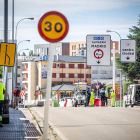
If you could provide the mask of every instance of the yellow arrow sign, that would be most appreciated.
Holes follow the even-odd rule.
[[[10,66],[10,67],[14,66],[15,55],[16,45],[17,44],[7,43],[1,43],[0,50],[0,65],[3,66]]]

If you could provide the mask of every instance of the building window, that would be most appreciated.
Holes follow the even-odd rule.
[[[67,73],[65,73],[65,78],[69,78],[69,74]]]
[[[56,73],[56,78],[60,78],[60,74],[58,73]]]
[[[74,67],[77,68],[78,68],[78,64],[74,64]]]
[[[40,53],[40,48],[38,48],[38,53]]]
[[[45,48],[42,48],[42,54],[45,54]]]
[[[49,48],[47,48],[47,55],[49,55]]]
[[[20,86],[20,83],[17,83],[17,86]]]
[[[60,64],[56,64],[56,68],[60,68]]]
[[[20,69],[20,66],[17,66],[18,69]]]
[[[93,69],[92,74],[97,74],[97,72],[98,71],[94,70]]]
[[[38,47],[36,50],[37,54],[38,52]]]
[[[58,48],[58,47],[56,47],[55,49],[57,52]]]
[[[65,64],[65,68],[69,68],[69,64]]]
[[[72,44],[72,50],[74,50],[74,46]]]
[[[72,56],[74,56],[74,52],[72,52]]]
[[[20,74],[17,74],[17,77],[20,77]]]
[[[76,49],[76,44],[75,46],[75,51]]]
[[[106,74],[106,71],[102,71],[99,73],[103,74]]]
[[[78,74],[76,72],[74,75],[74,78],[78,78]]]

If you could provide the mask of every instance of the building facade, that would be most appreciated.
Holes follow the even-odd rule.
[[[75,82],[81,82],[85,80],[86,77],[88,83],[91,83],[91,68],[86,66],[82,57],[74,56],[59,56],[58,59],[53,62],[52,81],[52,86],[54,86],[62,84],[72,84],[74,79],[75,79]],[[23,78],[22,79],[22,83],[24,84],[22,88],[24,88],[26,92],[26,100],[35,100],[36,85],[37,86],[38,86],[42,94],[42,98],[45,99],[46,92],[47,74],[48,65],[48,61],[42,61],[38,59],[23,61],[22,64],[23,68],[22,69],[22,74]],[[84,74],[85,75],[85,79],[84,76]]]
[[[58,55],[56,54],[63,55],[69,55],[69,43],[63,43],[59,42],[57,43],[53,43],[54,50],[53,55]],[[34,47],[34,53],[38,56],[50,55],[49,54],[49,44],[35,44]]]

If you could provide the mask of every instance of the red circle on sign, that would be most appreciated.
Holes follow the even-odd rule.
[[[98,49],[94,51],[94,57],[97,59],[101,59],[102,58],[104,54],[102,50],[100,49]],[[95,53],[98,51],[101,51],[102,53],[103,54],[99,57],[96,57]]]
[[[68,32],[69,28],[69,24],[65,16],[58,12],[54,11],[50,11],[50,12],[45,13],[40,19],[38,23],[38,29],[39,33],[43,39],[51,43],[55,43],[60,41],[64,39],[66,36]],[[51,39],[45,36],[42,31],[41,29],[41,25],[45,17],[46,19],[46,17],[50,15],[58,15],[59,16],[64,20],[66,27],[64,34],[60,37],[56,39]]]

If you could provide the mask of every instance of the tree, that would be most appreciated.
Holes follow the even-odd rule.
[[[129,32],[130,32],[128,36],[126,36],[130,39],[135,39],[137,44],[136,45],[137,54],[136,55],[136,62],[134,63],[121,63],[120,60],[120,56],[117,58],[116,59],[117,67],[121,69],[122,71],[122,73],[126,74],[128,79],[131,81],[133,81],[133,79],[140,79],[140,20],[138,20],[137,26],[132,26],[132,28],[129,28]],[[140,18],[140,13],[139,16]]]
[[[29,52],[29,56],[33,56],[34,54],[33,55],[33,50],[30,50]]]
[[[25,52],[23,52],[22,56],[26,56]]]
[[[29,56],[35,56],[37,55],[33,53],[33,50],[30,50],[29,52]]]

